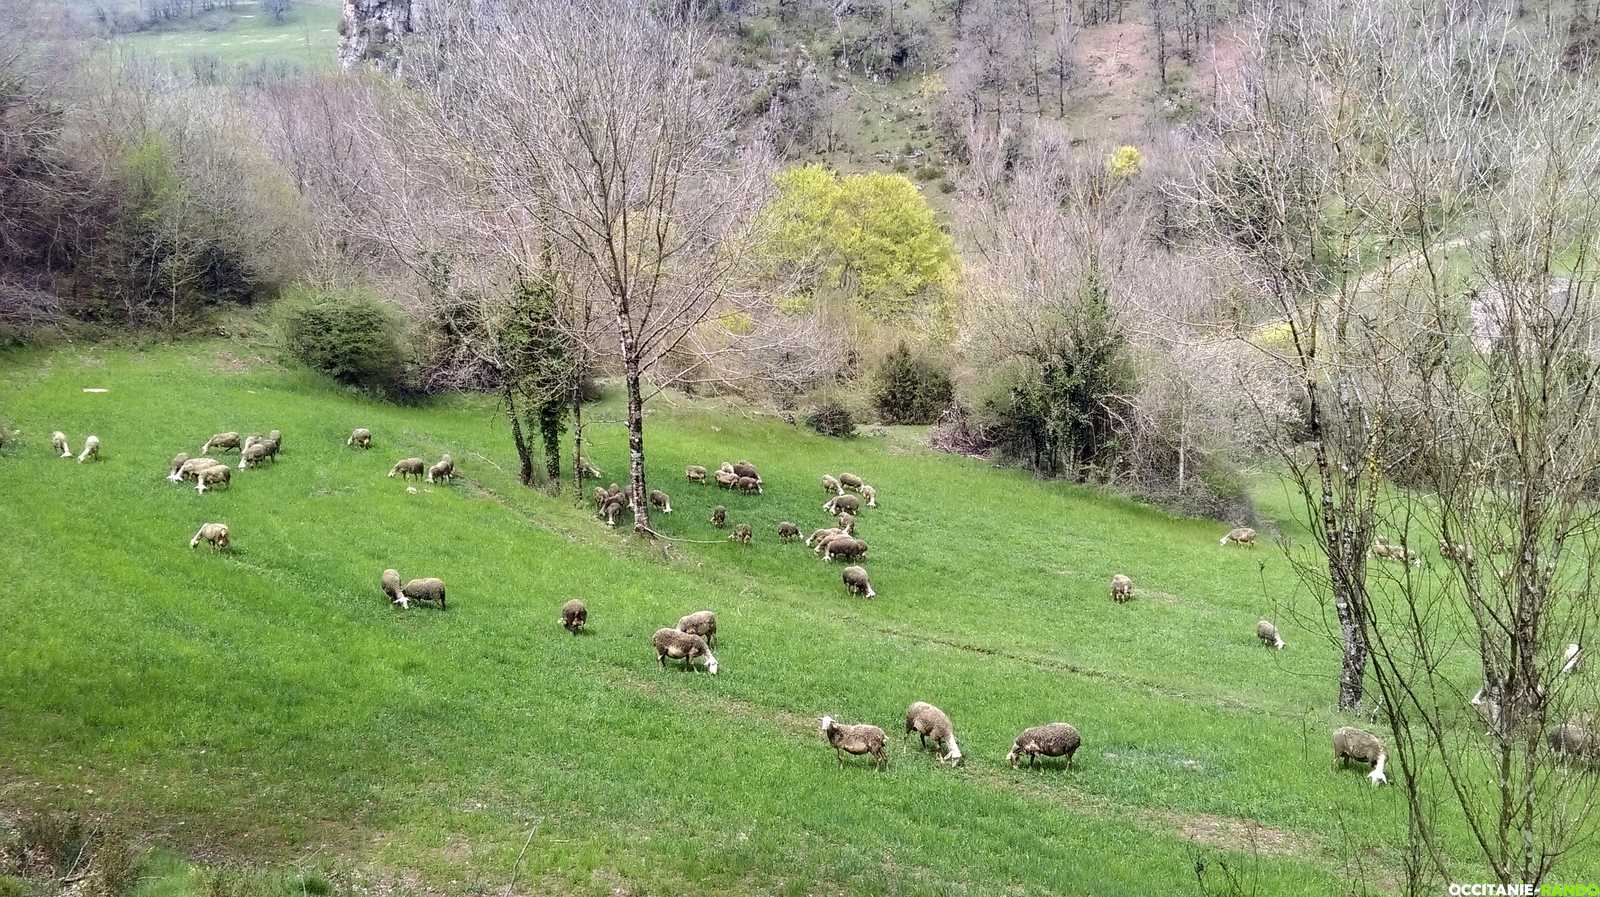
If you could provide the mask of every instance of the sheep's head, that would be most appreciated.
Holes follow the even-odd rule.
[[[819,719],[819,728],[822,734],[826,735],[833,727],[835,722],[831,715],[825,715]]]
[[[949,749],[940,762],[947,762],[953,767],[962,765],[964,758],[962,753],[953,736],[949,740]]]
[[[1385,754],[1380,754],[1373,768],[1366,777],[1372,782],[1374,787],[1382,786],[1388,783],[1384,770],[1385,763],[1387,758]]]
[[[1016,767],[1020,753],[1018,746],[1014,741],[1013,746],[1007,756],[1008,763],[1014,768]]]
[[[704,665],[706,669],[710,674],[715,675],[718,673],[719,666],[715,657],[709,651],[705,653]]]

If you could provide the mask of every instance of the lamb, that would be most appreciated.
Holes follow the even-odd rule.
[[[866,556],[869,546],[863,541],[845,535],[828,542],[824,550],[824,560],[830,562],[836,557],[840,557],[852,559],[860,559]]]
[[[905,733],[917,732],[922,746],[926,749],[928,737],[932,737],[936,747],[943,747],[946,751],[939,759],[940,764],[948,762],[953,766],[961,765],[963,757],[953,733],[953,727],[949,718],[944,712],[929,703],[919,701],[911,704],[907,709],[905,717]]]
[[[1081,738],[1074,726],[1062,722],[1055,722],[1026,729],[1015,738],[1007,759],[1014,769],[1021,755],[1028,754],[1030,767],[1034,767],[1037,756],[1055,757],[1065,755],[1068,768],[1073,765],[1074,754],[1081,744]]]
[[[380,580],[380,589],[389,599],[391,603],[400,603],[402,583],[398,572],[393,569],[385,569],[381,575]]]
[[[844,490],[838,480],[833,475],[824,474],[821,478],[821,486],[824,491],[831,495],[837,495],[842,494]]]
[[[90,435],[86,437],[83,448],[78,456],[77,460],[80,464],[92,459],[97,461],[100,460],[100,441],[96,435]]]
[[[658,662],[664,670],[667,658],[684,660],[685,669],[693,669],[696,660],[700,659],[709,673],[716,675],[718,671],[718,664],[705,639],[700,636],[669,628],[660,628],[652,635],[652,642],[658,657]]]
[[[762,494],[762,486],[761,482],[758,478],[748,477],[741,477],[735,482],[735,487],[741,492],[748,494]]]
[[[205,541],[214,549],[226,549],[230,548],[229,531],[227,525],[220,523],[206,523],[201,526],[191,540],[191,549],[195,548],[201,541]]]
[[[258,442],[247,446],[241,453],[238,469],[243,470],[253,466],[259,466],[260,461],[273,456],[270,443]]]
[[[687,480],[701,484],[705,484],[707,475],[707,471],[705,467],[697,465],[691,465],[686,467],[685,474]]]
[[[1254,548],[1258,532],[1251,527],[1237,527],[1227,532],[1219,541],[1219,545],[1226,547],[1230,542]]]
[[[742,460],[731,466],[732,473],[741,478],[749,478],[760,482],[761,478],[757,468],[747,461]]]
[[[404,480],[408,476],[415,476],[420,480],[424,474],[424,462],[422,458],[414,457],[402,459],[396,462],[387,475],[392,478],[398,475]]]
[[[442,611],[446,608],[446,589],[445,584],[441,579],[430,577],[411,580],[405,583],[400,590],[400,595],[397,603],[404,607],[408,607],[410,601],[436,601]]]
[[[587,609],[585,603],[575,598],[566,602],[561,609],[559,623],[575,636],[586,626],[587,618]]]
[[[845,534],[854,535],[854,531],[855,516],[847,512],[842,512],[837,516],[839,527]]]
[[[735,526],[734,530],[730,535],[729,539],[742,544],[748,546],[752,543],[753,533],[750,525],[741,523]]]
[[[876,490],[872,485],[863,484],[860,490],[861,494],[866,500],[866,506],[873,508],[879,507],[876,503]]]
[[[852,494],[841,494],[831,499],[822,506],[828,513],[836,515],[843,511],[847,511],[853,514],[859,511],[861,503],[859,498]]]
[[[726,524],[726,507],[719,505],[713,508],[710,519],[711,524],[717,528],[723,528]]]
[[[51,435],[51,444],[53,449],[59,452],[61,458],[69,458],[73,456],[65,434],[61,431],[54,431]]]
[[[370,449],[372,441],[372,434],[369,429],[359,427],[353,429],[347,441],[347,447],[352,446],[364,449]]]
[[[776,531],[780,541],[787,543],[801,536],[797,526],[793,522],[787,521],[782,521],[777,525]]]
[[[1264,647],[1282,650],[1286,645],[1274,624],[1267,620],[1263,619],[1258,621],[1256,629],[1256,636],[1262,643]]]
[[[210,448],[217,448],[221,452],[231,448],[239,451],[242,447],[239,433],[231,431],[215,434],[201,446],[200,455],[208,455]]]
[[[221,462],[209,457],[198,457],[189,459],[181,463],[176,471],[167,478],[174,481],[188,480],[192,481],[198,479],[200,472],[211,467],[222,466]]]
[[[1341,727],[1333,732],[1332,738],[1335,763],[1347,766],[1351,759],[1370,764],[1372,768],[1367,777],[1375,787],[1387,784],[1384,768],[1387,757],[1385,746],[1377,736],[1363,730],[1352,727]]]
[[[738,483],[739,477],[730,470],[719,470],[715,473],[714,477],[719,487],[725,489],[731,489]]]
[[[174,481],[180,480],[180,471],[183,465],[190,460],[190,456],[186,453],[180,453],[174,456],[169,466],[169,472],[167,479]]]
[[[444,453],[438,462],[429,468],[426,476],[427,482],[433,483],[442,480],[453,480],[454,470],[453,459],[449,453]]]
[[[649,495],[649,501],[651,506],[657,508],[662,509],[663,513],[670,514],[672,510],[669,497],[666,493],[660,490],[652,490]]]
[[[714,612],[709,610],[703,610],[681,617],[677,623],[677,630],[692,635],[696,635],[705,639],[708,646],[712,648],[716,647],[717,618]]]
[[[839,764],[843,765],[842,754],[846,752],[856,755],[871,754],[877,768],[881,769],[886,765],[885,734],[881,728],[868,724],[839,724],[830,716],[823,716],[819,721],[821,733],[835,749]]]
[[[196,476],[197,485],[197,492],[203,493],[208,486],[215,488],[222,486],[231,487],[231,471],[227,465],[218,464],[201,469]]]
[[[1117,574],[1112,577],[1110,587],[1110,596],[1115,603],[1125,603],[1133,597],[1133,582],[1127,575]]]
[[[850,592],[861,595],[868,599],[875,599],[876,593],[872,586],[866,569],[858,565],[851,565],[844,569],[842,577],[844,583]]]
[[[839,475],[838,479],[842,487],[847,490],[854,491],[859,491],[863,483],[862,479],[858,476],[852,473],[846,472]]]

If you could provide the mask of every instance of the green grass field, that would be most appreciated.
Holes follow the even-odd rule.
[[[341,7],[336,3],[301,0],[279,22],[252,2],[240,2],[231,9],[220,9],[197,20],[184,20],[179,27],[153,29],[120,38],[117,43],[130,50],[180,62],[196,56],[211,56],[228,65],[249,64],[281,60],[313,69],[332,68],[336,63],[337,27]]]
[[[1284,626],[1289,650],[1266,652],[1253,638],[1254,621],[1293,599],[1293,576],[1279,551],[1218,548],[1219,523],[1189,520],[923,448],[912,431],[838,442],[720,404],[663,396],[648,407],[652,484],[671,491],[675,512],[654,525],[685,543],[643,545],[570,501],[518,487],[506,429],[489,404],[465,397],[411,408],[381,404],[263,359],[244,341],[140,349],[79,347],[0,353],[0,411],[24,437],[0,455],[0,574],[6,582],[0,653],[0,816],[46,806],[109,819],[168,851],[277,869],[319,870],[341,886],[386,884],[406,893],[501,893],[526,842],[517,894],[1197,894],[1196,862],[1220,894],[1222,861],[1250,894],[1347,893],[1394,888],[1405,823],[1403,796],[1328,763],[1335,650],[1318,633]],[[773,535],[778,520],[824,526],[818,475],[850,469],[877,486],[883,503],[860,519],[878,600],[849,597],[834,566]],[[222,430],[284,431],[279,463],[235,474],[232,489],[202,495],[164,480],[168,459]],[[650,633],[701,607],[720,614],[720,676],[657,668]],[[1020,728],[1056,719],[1075,723],[1086,739],[1074,769],[1010,770],[1003,757]],[[823,713],[889,730],[892,762],[880,773],[859,759],[840,768],[814,725]],[[951,714],[968,762],[954,771],[900,737],[904,708],[927,699]],[[745,497],[683,481],[682,466],[743,457],[762,467],[767,494]],[[390,608],[377,591],[379,571],[446,579],[450,610]],[[463,478],[452,486],[407,486],[384,475],[396,458],[452,452]],[[591,409],[594,459],[612,479],[624,469],[625,442],[614,397]],[[49,431],[102,438],[104,461],[83,465],[51,457]],[[714,503],[757,530],[753,547],[734,546],[706,519]],[[588,601],[592,631],[575,638],[556,625],[557,608],[573,595]],[[206,520],[231,525],[232,551],[190,550],[188,538]],[[1118,571],[1135,578],[1136,601],[1112,605],[1106,583]],[[1600,871],[1593,846],[1560,867],[1565,881]],[[376,433],[370,453],[345,448],[344,438],[358,424]]]

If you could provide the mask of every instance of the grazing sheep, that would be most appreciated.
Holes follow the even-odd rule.
[[[385,569],[381,575],[380,580],[380,589],[389,599],[392,604],[400,602],[402,583],[398,571],[391,569]]]
[[[267,435],[266,440],[274,445],[273,453],[276,454],[278,450],[282,448],[282,436],[281,431],[272,428]]]
[[[238,469],[242,470],[254,466],[259,466],[260,461],[273,456],[270,443],[258,442],[247,446],[241,453]]]
[[[945,752],[939,759],[940,764],[948,762],[953,766],[960,765],[963,757],[953,733],[953,727],[949,718],[944,712],[929,703],[919,701],[911,704],[907,709],[905,717],[905,733],[917,732],[922,746],[926,748],[928,738],[933,738],[936,747],[943,747]]]
[[[800,533],[797,526],[793,522],[787,521],[782,521],[777,525],[776,530],[778,536],[781,541],[786,543],[800,537]]]
[[[1011,766],[1015,768],[1021,755],[1028,754],[1030,768],[1034,766],[1037,756],[1056,757],[1065,755],[1068,767],[1072,767],[1074,755],[1081,743],[1080,734],[1071,724],[1054,722],[1049,724],[1027,728],[1015,738],[1007,759]]]
[[[445,584],[441,579],[429,577],[408,581],[401,587],[399,603],[403,606],[409,606],[409,601],[436,601],[442,611],[446,608],[446,589]]]
[[[871,754],[877,767],[881,769],[886,765],[885,734],[881,728],[868,724],[839,724],[830,716],[823,716],[819,721],[820,729],[829,744],[835,748],[839,766],[843,765],[842,755],[846,752],[856,755]]]
[[[742,460],[731,466],[732,473],[741,478],[749,478],[760,482],[761,478],[757,468],[747,461]]]
[[[454,463],[450,454],[446,453],[441,456],[440,461],[428,468],[426,480],[431,483],[443,480],[453,480],[454,470]]]
[[[684,660],[685,669],[693,669],[695,660],[701,659],[706,670],[714,676],[718,671],[718,664],[705,639],[700,636],[669,628],[660,628],[652,635],[652,642],[658,657],[658,663],[664,668],[668,658]]]
[[[581,478],[588,479],[598,479],[602,477],[602,471],[591,462],[587,457],[580,455],[577,460],[577,464],[579,472]]]
[[[730,470],[719,470],[713,475],[719,487],[725,489],[731,489],[738,483],[739,477]]]
[[[858,565],[853,565],[845,568],[842,577],[844,583],[850,592],[861,595],[868,599],[875,599],[876,593],[872,586],[866,569]]]
[[[220,523],[207,523],[202,525],[191,540],[191,548],[195,548],[202,541],[208,542],[213,549],[226,549],[230,548],[229,531],[227,525]]]
[[[1256,629],[1256,636],[1262,643],[1264,647],[1282,650],[1286,645],[1274,624],[1267,620],[1263,619],[1258,621]]]
[[[92,459],[97,461],[100,460],[100,441],[96,435],[90,435],[86,437],[82,450],[78,456],[77,460],[80,464]]]
[[[392,478],[398,475],[404,480],[408,476],[415,476],[420,480],[424,474],[424,462],[422,458],[413,457],[397,461],[386,476]]]
[[[1387,784],[1384,768],[1387,756],[1384,744],[1377,736],[1363,730],[1352,727],[1341,727],[1332,733],[1334,763],[1346,766],[1351,759],[1370,764],[1372,768],[1367,777],[1375,787]]]
[[[1227,546],[1230,542],[1254,548],[1258,532],[1251,527],[1237,527],[1227,532],[1219,541],[1219,545]]]
[[[230,431],[215,434],[201,446],[200,455],[206,455],[211,448],[217,448],[220,452],[229,449],[240,450],[242,447],[239,433]]]
[[[357,428],[352,430],[350,436],[347,440],[347,446],[352,446],[364,449],[370,449],[372,442],[372,434],[368,428]]]
[[[843,530],[837,527],[825,528],[816,530],[804,540],[806,545],[816,547],[820,555],[821,544],[828,539],[840,535],[844,535]]]
[[[69,458],[73,456],[65,434],[61,431],[54,431],[51,435],[51,444],[54,450],[60,453],[60,458]]]
[[[1376,536],[1370,550],[1372,555],[1376,557],[1409,563],[1414,566],[1420,564],[1420,556],[1418,552],[1406,548],[1403,543],[1397,544],[1388,542],[1381,536]]]
[[[866,542],[845,535],[828,542],[824,550],[824,560],[830,562],[836,557],[852,559],[860,559],[866,556],[868,549]]]
[[[842,487],[847,490],[854,491],[859,491],[863,483],[862,479],[858,476],[852,473],[846,472],[839,475],[838,479]]]
[[[231,487],[231,471],[227,465],[219,464],[199,470],[197,476],[197,492],[202,493],[209,487],[215,488],[220,487]]]
[[[257,444],[262,444],[267,441],[267,437],[260,434],[253,434],[244,438],[241,450],[247,450]]]
[[[596,486],[593,493],[597,516],[599,515],[606,502],[608,495],[604,487]]]
[[[713,526],[717,528],[723,528],[726,524],[726,507],[719,505],[714,507],[711,513],[710,521]]]
[[[844,533],[851,535],[855,534],[854,525],[856,519],[854,515],[848,512],[842,512],[837,516],[839,527]]]
[[[601,516],[605,519],[607,526],[615,527],[617,518],[627,505],[621,495],[607,495],[605,498],[600,511]]]
[[[847,511],[853,514],[859,511],[861,504],[860,499],[854,494],[841,494],[831,499],[822,506],[828,513],[836,515],[843,511]]]
[[[833,475],[824,474],[821,478],[821,486],[824,491],[831,495],[838,495],[843,493],[843,489],[838,480]]]
[[[762,484],[759,479],[750,477],[740,477],[735,484],[735,488],[739,491],[748,494],[762,494]]]
[[[174,481],[188,480],[192,481],[197,480],[201,471],[212,467],[223,466],[221,462],[209,457],[198,457],[189,459],[181,463],[176,472],[167,478]]]
[[[1442,543],[1439,547],[1439,553],[1443,559],[1470,565],[1475,564],[1475,554],[1468,545],[1460,543]]]
[[[575,598],[566,602],[561,609],[559,623],[575,636],[587,625],[587,609],[584,602]]]
[[[712,648],[716,647],[717,620],[714,612],[709,610],[703,610],[680,617],[676,627],[679,631],[704,638],[708,646]]]
[[[1133,582],[1127,575],[1117,574],[1112,577],[1110,587],[1110,596],[1115,603],[1125,603],[1133,597]]]
[[[184,464],[190,460],[190,456],[186,453],[180,453],[174,456],[169,466],[169,473],[167,479],[174,481],[180,480],[180,471]]]
[[[876,503],[876,490],[872,485],[863,484],[860,490],[861,494],[866,500],[866,506],[872,508],[879,507]]]
[[[706,481],[707,471],[705,467],[697,465],[691,465],[686,467],[685,472],[686,479],[703,485]]]
[[[672,513],[669,496],[661,490],[652,490],[649,495],[649,502],[652,507],[660,509],[667,514]]]
[[[1581,646],[1577,643],[1571,643],[1567,647],[1564,653],[1563,658],[1564,664],[1557,674],[1559,675],[1571,673],[1579,667],[1582,661]]]
[[[730,534],[729,541],[735,541],[748,546],[752,543],[753,533],[750,525],[741,523],[735,526],[734,531]]]
[[[617,482],[612,482],[607,488],[606,492],[608,496],[623,496],[623,491]]]
[[[723,472],[734,473],[734,464],[731,462],[725,460],[719,463],[718,471]]]
[[[1549,732],[1548,743],[1553,752],[1573,759],[1594,760],[1600,757],[1600,734],[1593,729],[1587,717],[1579,717],[1568,721]]]

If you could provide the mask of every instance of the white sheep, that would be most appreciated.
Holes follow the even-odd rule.
[[[54,450],[59,452],[61,458],[69,458],[73,456],[66,435],[61,431],[54,431],[51,435],[51,444]]]
[[[101,444],[97,436],[93,435],[86,436],[83,448],[77,459],[80,464],[91,459],[99,461]]]

